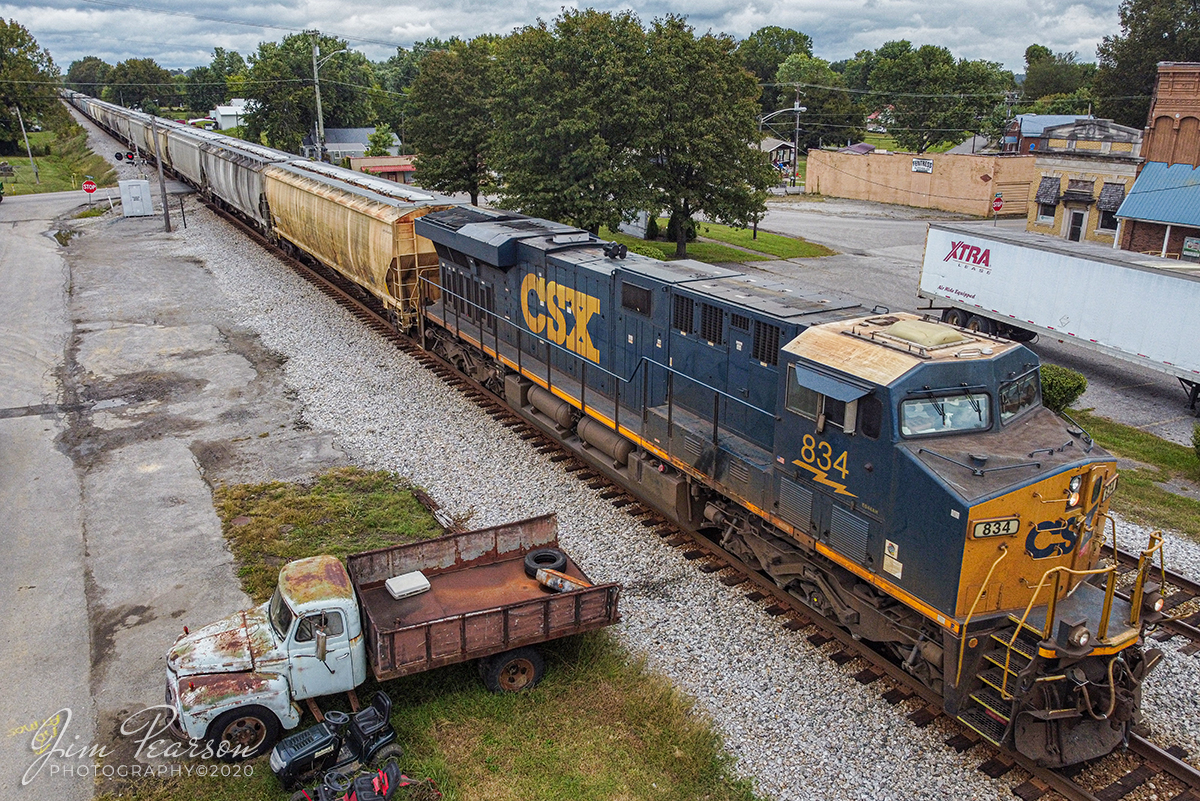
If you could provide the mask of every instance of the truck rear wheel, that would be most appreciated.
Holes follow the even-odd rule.
[[[960,328],[965,327],[969,316],[965,311],[955,308],[950,308],[942,312],[942,321]]]
[[[996,323],[991,319],[977,315],[971,315],[967,321],[965,328],[979,333],[993,335],[996,333]]]
[[[228,711],[217,717],[207,730],[207,739],[214,750],[217,759],[230,762],[257,757],[271,749],[277,740],[280,730],[279,721],[273,713],[264,707],[253,705]]]
[[[525,647],[512,650],[483,660],[481,664],[481,674],[486,687],[492,692],[518,692],[532,689],[540,680],[544,674],[545,662],[537,648]]]

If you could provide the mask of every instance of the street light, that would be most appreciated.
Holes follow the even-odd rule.
[[[763,123],[770,119],[782,114],[795,113],[795,123],[793,145],[793,152],[791,169],[792,175],[792,185],[795,186],[795,179],[798,168],[798,149],[800,125],[800,114],[807,111],[807,107],[799,105],[799,100],[797,99],[792,107],[783,109],[761,116],[759,122],[760,133],[761,132]]]
[[[322,58],[318,58],[319,40],[319,31],[308,31],[313,35],[312,48],[312,54],[314,78],[314,85],[317,114],[317,138],[318,160],[324,160],[324,148],[325,138],[321,97],[319,85],[319,68],[334,56],[343,53],[350,52],[345,48],[331,52]]]

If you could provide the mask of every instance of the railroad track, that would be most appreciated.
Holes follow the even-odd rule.
[[[811,609],[704,536],[679,527],[610,480],[541,428],[516,413],[504,400],[394,328],[380,304],[334,272],[283,253],[258,232],[235,217],[210,204],[212,210],[285,261],[317,289],[344,307],[366,325],[449,384],[498,422],[632,518],[696,565],[697,569],[740,591],[766,615],[780,619],[784,628],[804,637],[859,683],[877,687],[881,698],[890,704],[912,707],[906,716],[912,725],[923,728],[941,719],[956,731],[945,743],[959,752],[981,756],[978,769],[995,780],[1018,768],[1029,775],[1012,792],[1025,801],[1060,797],[1072,801],[1116,801],[1155,781],[1156,798],[1171,801],[1200,801],[1200,771],[1186,761],[1187,753],[1179,747],[1163,750],[1138,735],[1131,736],[1128,749],[1099,761],[1101,781],[1084,776],[1096,768],[1060,770],[1043,769],[1021,755],[999,750],[943,712],[941,697],[892,662]],[[1192,639],[1185,653],[1200,651],[1200,632],[1195,625],[1199,612],[1179,621],[1165,622],[1159,640],[1181,635]],[[1168,572],[1168,582],[1177,579],[1179,590],[1168,597],[1169,608],[1176,609],[1200,597],[1200,584]],[[421,499],[449,531],[456,530],[456,524],[427,495]],[[1135,572],[1138,556],[1117,551],[1123,576]],[[1114,770],[1102,766],[1119,759],[1122,764]]]

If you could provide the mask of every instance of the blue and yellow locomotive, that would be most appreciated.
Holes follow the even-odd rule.
[[[1055,767],[1113,751],[1139,720],[1140,685],[1160,655],[1141,646],[1144,627],[1158,619],[1163,600],[1148,579],[1152,544],[1128,596],[1116,592],[1116,568],[1100,565],[1100,545],[1115,526],[1105,512],[1117,481],[1116,463],[1080,429],[1041,405],[1038,358],[1022,345],[910,315],[866,310],[855,302],[769,283],[732,270],[691,261],[664,262],[638,257],[573,227],[507,213],[458,206],[417,219],[414,230],[435,243],[440,265],[422,276],[418,317],[426,345],[504,395],[513,407],[591,464],[679,524],[717,539],[725,549],[855,635],[890,650],[903,667],[943,694],[946,709],[988,740]]]

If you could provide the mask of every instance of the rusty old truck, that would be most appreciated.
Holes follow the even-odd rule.
[[[530,689],[540,678],[545,664],[535,645],[618,622],[619,584],[591,585],[575,561],[556,551],[558,519],[550,514],[514,523],[350,555],[344,564],[332,555],[291,561],[281,569],[276,590],[268,602],[180,636],[167,655],[167,704],[174,709],[176,734],[198,741],[207,741],[215,751],[247,758],[269,751],[283,729],[294,729],[302,719],[301,701],[352,690],[366,680],[368,664],[375,679],[382,681],[477,658],[482,678],[494,692]],[[552,567],[582,582],[582,589],[554,593],[529,575],[529,561],[547,553],[560,561]],[[412,576],[428,590],[396,599],[385,585],[390,578]]]

